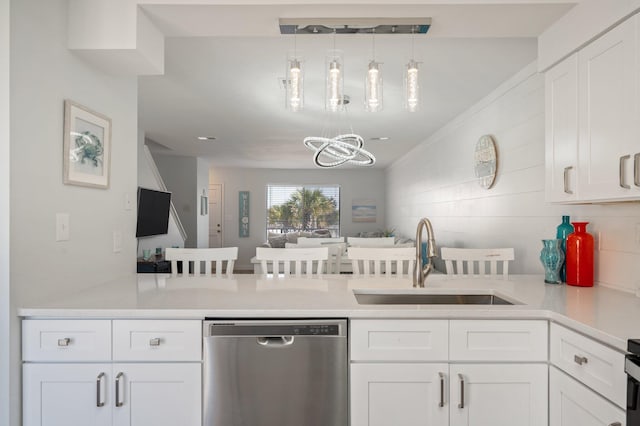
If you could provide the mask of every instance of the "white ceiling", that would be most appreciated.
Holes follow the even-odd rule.
[[[139,83],[139,120],[153,149],[169,154],[207,157],[213,165],[234,167],[313,168],[312,152],[303,146],[302,138],[346,127],[348,122],[365,140],[365,147],[377,157],[376,167],[383,169],[536,58],[536,36],[567,11],[573,4],[550,0],[537,0],[532,4],[442,5],[222,6],[144,6],[144,10],[165,34],[165,75],[141,77]],[[279,35],[278,18],[283,17],[432,17],[432,26],[428,35],[415,35],[415,59],[421,61],[422,111],[408,114],[402,107],[402,68],[411,56],[411,35],[375,36],[376,60],[383,63],[384,89],[384,112],[367,114],[363,109],[364,74],[372,53],[372,37],[368,35],[343,35],[335,37],[336,48],[344,50],[345,92],[351,99],[347,116],[339,119],[323,112],[324,68],[326,51],[333,46],[333,35],[298,35],[296,41],[298,52],[305,57],[305,109],[297,114],[286,110],[282,85],[287,54],[294,46],[293,35]],[[216,136],[216,141],[199,142],[196,136]],[[389,137],[389,141],[371,141],[370,137]]]

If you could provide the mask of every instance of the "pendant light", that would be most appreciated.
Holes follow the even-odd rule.
[[[296,34],[294,34],[294,48],[293,55],[289,57],[287,61],[286,86],[286,107],[290,110],[294,112],[302,110],[304,106],[304,84],[303,61],[297,54],[297,45]]]
[[[337,112],[341,110],[343,105],[343,99],[344,95],[343,88],[343,63],[342,52],[335,49],[336,32],[334,28],[333,50],[328,51],[326,61],[326,67],[327,73],[326,77],[325,98],[325,109],[330,112]]]
[[[404,84],[405,100],[404,105],[408,112],[417,112],[420,108],[420,95],[419,74],[418,63],[414,58],[414,32],[412,28],[412,36],[411,41],[412,45],[411,54],[411,58],[406,66],[404,78]]]
[[[377,112],[382,110],[383,106],[383,92],[382,75],[380,67],[381,63],[375,61],[375,28],[372,31],[372,59],[369,63],[365,81],[365,110],[369,112]]]

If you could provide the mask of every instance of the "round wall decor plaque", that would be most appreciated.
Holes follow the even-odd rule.
[[[491,135],[484,135],[479,138],[475,148],[474,163],[475,176],[477,177],[480,186],[485,189],[491,188],[494,183],[497,171],[497,152],[495,142]]]

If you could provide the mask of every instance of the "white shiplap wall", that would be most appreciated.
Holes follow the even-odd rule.
[[[403,157],[386,170],[387,227],[395,227],[402,235],[413,236],[418,219],[426,215],[432,221],[438,247],[515,247],[516,259],[512,264],[512,273],[544,273],[538,258],[543,238],[555,238],[555,230],[563,214],[569,214],[573,220],[591,221],[588,229],[596,238],[596,279],[600,284],[636,292],[640,285],[640,203],[566,206],[549,204],[544,202],[544,77],[536,72],[536,64],[531,64]],[[491,190],[480,189],[474,177],[473,156],[476,141],[484,134],[492,134],[497,142],[499,161],[497,180]]]

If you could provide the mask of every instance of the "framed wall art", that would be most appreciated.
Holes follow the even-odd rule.
[[[239,191],[239,238],[249,237],[249,230],[250,232],[249,223],[249,213],[250,191]]]
[[[105,189],[109,188],[110,178],[111,126],[111,119],[104,115],[91,110],[70,100],[65,100],[64,107],[63,180],[65,184],[85,186]]]
[[[377,219],[377,215],[376,200],[372,199],[352,199],[352,222],[361,223],[375,223]]]

